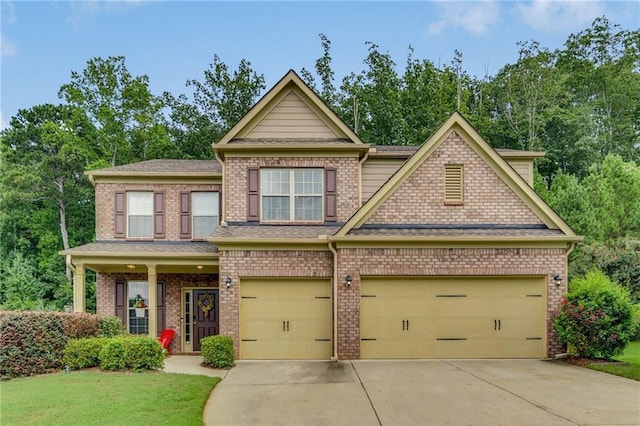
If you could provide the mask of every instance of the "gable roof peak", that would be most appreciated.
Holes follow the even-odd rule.
[[[364,144],[360,138],[349,127],[302,79],[295,70],[290,69],[249,111],[246,115],[223,136],[217,143],[213,143],[214,149],[219,150],[233,139],[241,138],[259,123],[287,94],[294,92],[326,125],[332,129],[338,138],[348,139],[356,144]]]

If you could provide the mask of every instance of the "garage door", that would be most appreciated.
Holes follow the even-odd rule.
[[[405,278],[362,278],[361,290],[360,358],[538,358],[543,356],[545,328],[545,279],[541,277],[482,277],[430,278],[423,277]]]
[[[240,358],[245,359],[327,359],[331,357],[332,349],[331,337],[332,331],[332,305],[330,280],[240,279]]]

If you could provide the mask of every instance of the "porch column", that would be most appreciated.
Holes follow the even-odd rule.
[[[85,269],[84,264],[76,264],[75,269],[73,280],[73,312],[80,313],[85,313]]]
[[[157,296],[157,284],[156,265],[147,265],[148,271],[148,285],[149,303],[148,330],[149,336],[153,337],[157,337],[157,307],[158,303]]]

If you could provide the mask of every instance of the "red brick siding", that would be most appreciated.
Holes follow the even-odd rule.
[[[161,240],[180,240],[180,193],[194,191],[220,191],[222,185],[216,184],[150,184],[98,183],[95,188],[96,204],[96,240],[113,240],[115,231],[114,200],[116,192],[137,191],[142,191],[165,192],[165,207],[164,211],[165,229],[165,237]],[[222,201],[222,197],[220,197],[220,204]]]
[[[165,283],[165,291],[166,295],[165,308],[166,328],[174,329],[177,332],[171,345],[171,351],[174,353],[180,353],[181,349],[182,331],[181,312],[181,290],[185,287],[217,287],[218,280],[216,275],[202,274],[166,274],[158,273],[157,280]],[[133,281],[131,280],[143,281],[147,281],[147,275],[143,273],[128,274],[122,273],[99,273],[97,276],[97,313],[104,315],[114,315],[115,311],[115,281],[118,280]]]
[[[429,276],[516,275],[543,275],[547,277],[548,306],[547,317],[547,355],[551,356],[564,351],[556,336],[551,319],[553,312],[559,308],[560,301],[566,290],[566,284],[556,288],[552,275],[558,273],[566,278],[566,257],[564,249],[387,249],[339,249],[338,277],[352,276],[353,280],[351,288],[338,284],[338,356],[342,359],[359,359],[360,283],[361,276],[387,276],[392,275],[415,276],[425,275]]]
[[[487,223],[496,224],[538,224],[542,222],[480,157],[454,131],[396,190],[366,222],[371,224],[390,223],[463,224]],[[464,196],[464,205],[444,205],[444,168],[446,164],[463,164]]]
[[[225,159],[224,178],[224,190],[227,195],[226,200],[226,211],[225,220],[229,222],[243,222],[247,220],[247,169],[265,167],[302,168],[308,167],[323,168],[333,168],[337,169],[336,183],[337,187],[337,222],[344,222],[358,209],[359,162],[357,158],[241,158],[229,157]]]

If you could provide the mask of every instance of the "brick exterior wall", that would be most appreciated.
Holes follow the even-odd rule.
[[[226,210],[225,221],[230,222],[243,222],[247,220],[247,168],[271,167],[292,168],[335,168],[337,172],[336,182],[337,190],[337,222],[345,222],[358,208],[359,163],[357,158],[248,158],[226,157],[223,180],[224,184],[223,190],[226,194]]]
[[[475,275],[492,276],[526,275],[547,277],[547,315],[546,319],[547,335],[547,357],[565,351],[558,341],[551,319],[552,314],[559,308],[561,299],[566,292],[566,283],[557,288],[552,278],[555,273],[567,277],[565,249],[508,249],[504,248],[430,249],[382,248],[378,249],[338,249],[338,277],[352,276],[353,280],[351,288],[338,284],[338,355],[340,359],[359,359],[360,288],[361,276],[471,276]]]
[[[460,136],[454,132],[412,173],[366,222],[373,224],[395,223],[452,224],[538,224],[543,223],[502,180],[464,141]],[[446,164],[463,164],[464,200],[463,205],[444,205],[444,168]]]
[[[181,312],[182,306],[181,301],[182,287],[218,287],[218,275],[204,274],[168,274],[158,273],[157,280],[165,283],[165,327],[177,331],[171,345],[172,353],[181,353],[182,329]],[[147,281],[147,275],[143,273],[126,274],[122,273],[98,273],[96,282],[97,314],[106,315],[115,315],[115,280],[136,281]],[[159,332],[162,325],[158,324]],[[219,321],[223,315],[221,311]]]
[[[333,267],[333,255],[328,251],[249,251],[237,250],[239,251],[220,251],[220,334],[231,336],[234,341],[235,356],[239,358],[239,288],[242,284],[242,278],[259,277],[270,277],[331,278]],[[227,277],[232,277],[233,283],[229,289],[221,282]]]
[[[95,188],[96,214],[96,240],[114,240],[115,228],[115,217],[114,210],[116,192],[137,191],[143,191],[164,192],[165,196],[164,216],[165,224],[165,237],[161,240],[180,240],[180,192],[211,191],[220,192],[221,184],[152,184],[98,183]]]

